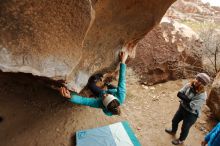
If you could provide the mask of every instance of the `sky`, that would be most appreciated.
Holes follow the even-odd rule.
[[[220,0],[201,0],[206,3],[207,2],[208,2],[213,6],[220,6]]]

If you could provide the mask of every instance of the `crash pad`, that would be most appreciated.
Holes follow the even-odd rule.
[[[141,145],[127,121],[122,121],[124,122],[120,122],[109,125],[108,126],[100,127],[92,129],[77,131],[76,134],[76,145],[79,146],[141,146]]]

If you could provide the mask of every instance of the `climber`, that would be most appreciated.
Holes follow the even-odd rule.
[[[119,54],[120,62],[121,60],[120,66],[118,83],[118,87],[116,88],[105,90],[101,90],[101,89],[97,92],[98,98],[91,98],[83,97],[78,95],[74,92],[70,93],[70,91],[64,87],[61,87],[59,90],[62,96],[69,99],[70,102],[77,104],[84,105],[96,108],[102,108],[103,112],[107,115],[109,116],[116,115],[120,115],[121,111],[120,110],[120,105],[124,102],[126,95],[126,65],[125,63],[128,56],[128,53],[126,52],[122,52]]]
[[[201,146],[206,146],[207,143],[208,145],[209,146],[220,146],[220,122],[211,130],[212,131],[208,133],[205,137],[204,141],[202,141]]]
[[[179,91],[177,95],[180,99],[180,103],[179,108],[174,116],[172,120],[172,128],[168,129],[165,129],[166,132],[172,135],[173,135],[177,132],[179,122],[183,120],[180,136],[178,139],[172,141],[172,144],[177,145],[182,144],[186,138],[192,125],[196,122],[197,119],[200,115],[201,109],[203,104],[205,103],[207,95],[205,90],[205,86],[210,82],[210,77],[205,73],[199,73],[198,75],[197,73],[195,80],[194,80],[190,83],[188,83]]]

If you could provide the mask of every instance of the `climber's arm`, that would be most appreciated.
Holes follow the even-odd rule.
[[[77,104],[88,106],[96,108],[102,108],[103,104],[102,106],[102,102],[101,98],[91,98],[83,97],[78,95],[74,92],[70,93],[69,90],[63,87],[61,87],[60,90],[61,95],[69,99],[70,102]]]

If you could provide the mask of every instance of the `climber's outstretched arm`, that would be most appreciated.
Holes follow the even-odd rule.
[[[102,108],[103,104],[102,105],[102,100],[99,98],[89,98],[80,96],[73,92],[71,94],[70,91],[64,87],[61,87],[59,91],[60,91],[61,95],[66,98],[68,98],[69,101],[73,103],[83,105],[92,107],[97,108]]]
[[[121,105],[124,101],[126,97],[126,65],[125,63],[128,56],[127,52],[121,52],[119,55],[120,60],[121,62],[120,64],[119,77],[117,91],[117,96],[120,102]]]

